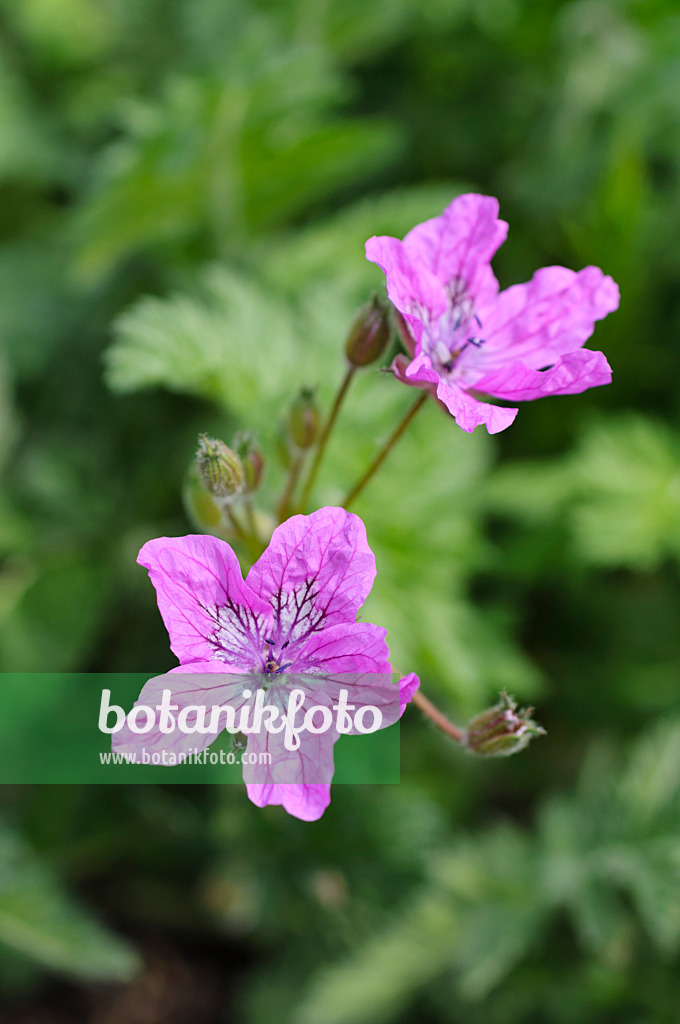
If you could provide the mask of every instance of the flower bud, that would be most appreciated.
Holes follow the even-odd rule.
[[[474,718],[468,726],[466,745],[472,752],[485,756],[508,756],[525,748],[534,736],[546,733],[531,717],[533,708],[518,709],[516,702],[507,693],[503,692],[499,703]]]
[[[375,293],[371,300],[360,310],[351,327],[347,338],[345,352],[349,363],[355,367],[364,367],[376,361],[383,355],[390,341],[391,331],[387,304]]]
[[[243,462],[246,488],[247,492],[251,493],[258,489],[263,478],[266,461],[262,451],[256,448],[251,451]]]
[[[320,423],[320,414],[314,396],[313,389],[303,388],[293,402],[288,413],[287,426],[289,436],[294,445],[299,449],[306,449],[312,446],[318,434]]]
[[[264,455],[257,444],[255,437],[252,433],[243,432],[236,435],[234,442],[234,447],[243,467],[244,475],[245,493],[251,493],[257,490],[262,480],[266,461]]]
[[[276,434],[274,440],[276,454],[284,470],[290,470],[292,463],[291,447],[285,420],[281,420],[277,425]]]
[[[202,481],[207,491],[216,498],[231,498],[242,489],[244,482],[244,469],[239,456],[220,440],[208,437],[204,434],[199,437],[199,445],[196,456],[196,461]]]

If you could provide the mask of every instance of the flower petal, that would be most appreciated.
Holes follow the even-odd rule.
[[[401,240],[388,236],[374,236],[365,243],[366,259],[377,264],[385,274],[389,298],[409,323],[416,342],[421,339],[423,323],[443,313],[447,307],[448,301],[444,285],[433,273],[416,258],[412,258]]]
[[[237,669],[248,670],[254,667],[263,649],[272,610],[243,581],[238,560],[229,545],[213,536],[189,535],[184,537],[155,539],[146,543],[139,553],[138,562],[148,569],[150,578],[157,592],[158,606],[170,637],[171,648],[181,662],[220,660],[228,663]]]
[[[409,365],[402,370],[404,382],[409,384],[418,386],[437,385],[441,379],[440,375],[433,367],[430,357],[425,353],[420,353],[411,361]]]
[[[313,635],[300,651],[290,672],[359,673],[387,673],[391,671],[389,661],[389,650],[385,639],[387,631],[381,627],[366,623],[344,623],[333,626]]]
[[[502,407],[480,401],[466,392],[455,383],[441,380],[437,387],[437,396],[462,429],[467,432],[472,432],[478,425],[485,424],[490,435],[508,428],[516,417],[518,409]]]
[[[589,388],[611,383],[612,377],[611,369],[603,353],[584,349],[578,349],[561,356],[552,367],[541,371],[529,368],[524,362],[514,361],[487,374],[475,383],[475,389],[500,399],[511,401],[527,401],[550,395],[561,395],[581,393]]]
[[[403,716],[406,707],[412,700],[415,693],[420,688],[420,680],[416,673],[411,673],[401,679],[399,683],[400,689],[400,717]]]
[[[409,232],[403,242],[390,236],[374,236],[366,242],[366,259],[377,264],[385,273],[389,297],[411,326],[415,341],[420,343],[424,324],[439,317],[450,304],[447,288],[453,281],[459,281],[475,303],[485,305],[498,294],[498,284],[490,266],[490,260],[507,235],[507,223],[498,219],[498,201],[492,197],[470,193],[459,196],[438,216],[418,225]]]
[[[444,410],[453,416],[459,426],[467,432],[471,432],[481,424],[485,424],[489,433],[494,433],[504,430],[513,422],[518,410],[496,406],[489,403],[481,402],[458,385],[455,380],[449,380],[441,376],[434,368],[428,355],[421,353],[406,366],[405,357],[396,357],[392,367],[396,378],[408,385],[422,388],[431,392]]]
[[[595,322],[618,308],[619,294],[617,285],[597,267],[589,266],[578,272],[561,267],[547,267],[537,271],[529,283],[514,286],[502,292],[490,308],[480,310],[483,327],[481,331],[486,343],[476,354],[475,363],[481,372],[500,367],[506,360],[521,360],[528,366],[537,370],[555,363],[559,356],[581,348],[593,333]]]
[[[413,264],[425,268],[445,285],[454,280],[462,281],[476,304],[489,301],[498,293],[498,284],[490,268],[490,261],[507,236],[508,224],[498,219],[499,203],[494,197],[469,193],[458,196],[439,216],[414,227],[404,239],[404,246]]]
[[[277,650],[284,643],[289,643],[286,659],[295,660],[302,646],[315,633],[341,623],[354,623],[359,609],[370,592],[376,573],[374,556],[367,542],[364,524],[359,517],[340,508],[325,507],[308,516],[298,515],[292,517],[275,530],[268,548],[251,569],[246,582],[261,600],[269,602],[273,612],[272,634]]]
[[[242,768],[249,798],[260,807],[266,804],[282,804],[289,813],[304,820],[316,820],[330,803],[330,785],[334,772],[334,745],[339,735],[334,718],[328,731],[316,734],[306,731],[300,734],[300,747],[296,750],[286,750],[284,734],[266,732],[248,735],[247,751],[250,756]],[[321,705],[333,711],[343,690],[348,692],[349,705],[353,710],[370,705],[379,709],[382,717],[380,728],[385,728],[396,723],[417,686],[417,677],[406,677],[399,691],[392,681],[389,672],[379,673],[369,672],[345,678],[342,673],[333,678],[301,679],[299,685],[305,694],[305,700],[295,720],[300,723],[305,709]],[[268,690],[269,699],[285,706],[293,683],[289,680]],[[266,752],[269,756],[268,763],[256,756]],[[354,727],[348,731],[356,736],[362,732]]]
[[[232,706],[237,717],[241,707],[249,702],[242,694],[244,690],[253,688],[256,683],[249,674],[233,673],[222,662],[197,662],[180,666],[163,675],[149,679],[144,685],[134,706],[144,705],[158,710],[164,690],[170,690],[170,703],[177,709],[172,713],[175,718],[186,708],[206,708],[204,719],[206,726],[210,724],[209,710],[214,706]],[[114,752],[134,757],[141,764],[143,752],[173,755],[178,759],[206,749],[226,726],[223,718],[215,732],[185,732],[176,726],[169,732],[161,732],[159,720],[149,733],[134,733],[126,722],[120,730],[112,735],[112,748]],[[197,712],[187,713],[187,721],[190,726],[196,725]]]
[[[304,785],[267,783],[269,784],[246,783],[248,797],[256,806],[261,807],[269,805],[282,805],[289,814],[303,821],[314,821],[320,819],[330,802],[330,784],[310,784]]]

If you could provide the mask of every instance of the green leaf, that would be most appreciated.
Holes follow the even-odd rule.
[[[109,17],[107,9],[93,0],[60,0],[57,5],[48,0],[4,0],[4,6],[15,20],[20,31],[41,54],[53,64],[71,66],[82,62],[87,63],[102,57],[112,42],[113,19]]]
[[[307,993],[303,997],[293,1019],[296,1024],[377,1024],[392,1019],[412,997],[413,992],[441,971],[451,956],[451,946],[459,935],[459,927],[452,908],[429,892],[408,906],[387,931],[361,947],[346,961],[320,971]]]
[[[574,471],[579,499],[571,515],[576,545],[583,558],[595,564],[628,566],[641,569],[651,568],[668,554],[680,555],[680,443],[666,426],[641,416],[628,415],[607,423],[596,424],[587,433],[574,457]]]
[[[252,25],[240,38],[232,62],[223,63],[222,77],[180,75],[166,79],[164,96],[156,103],[134,101],[124,109],[123,136],[101,154],[97,187],[80,215],[81,250],[78,268],[86,278],[105,274],[116,261],[157,242],[215,239],[217,250],[240,254],[244,242],[255,232],[282,225],[312,202],[330,194],[349,181],[369,175],[396,152],[400,134],[385,120],[353,119],[327,116],[345,90],[327,55],[311,46],[279,52],[268,36]]]
[[[166,299],[143,298],[118,318],[114,326],[116,342],[107,355],[107,378],[111,387],[121,392],[159,385],[171,390],[210,399],[228,408],[250,427],[272,422],[272,413],[286,399],[291,381],[299,374],[300,348],[295,335],[295,321],[292,309],[284,299],[268,293],[263,284],[250,276],[215,266],[203,273],[201,292],[194,296],[178,294]],[[308,353],[318,373],[322,373],[323,351],[317,350]]]
[[[30,566],[19,565],[15,574],[8,576],[6,594],[0,593],[9,603],[0,621],[0,665],[4,671],[57,671],[76,668],[81,663],[101,627],[107,594],[108,568],[83,557],[64,553],[47,558],[43,563]]]
[[[648,571],[668,557],[680,558],[680,439],[666,425],[642,415],[627,414],[587,425],[573,454],[557,461],[529,461],[507,465],[495,472],[484,488],[484,497],[489,510],[535,527],[549,528],[562,523],[571,535],[571,554],[585,564],[607,567],[619,566]]]
[[[132,947],[107,930],[67,896],[46,869],[35,860],[31,853],[7,826],[0,822],[0,943],[52,970],[64,972],[80,978],[99,981],[125,981],[130,979],[139,967],[139,960]]]
[[[43,183],[58,180],[63,174],[66,161],[65,150],[61,147],[54,125],[36,105],[29,92],[25,81],[15,73],[10,59],[0,46],[0,135],[2,142],[0,149],[0,182],[19,180]]]

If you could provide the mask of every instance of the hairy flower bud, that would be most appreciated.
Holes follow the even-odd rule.
[[[533,708],[518,709],[516,702],[507,693],[503,692],[499,703],[474,718],[468,726],[466,746],[475,753],[486,756],[508,756],[525,748],[534,736],[546,733],[531,717]]]
[[[244,474],[245,493],[251,493],[257,490],[262,480],[266,461],[264,455],[260,449],[253,434],[248,432],[241,432],[235,437],[234,444],[236,452],[242,463]]]
[[[318,435],[320,423],[320,415],[315,399],[313,390],[308,388],[302,388],[290,407],[287,422],[288,433],[291,440],[298,449],[306,449],[312,446]]]
[[[347,339],[345,351],[349,363],[355,367],[364,367],[378,360],[384,353],[390,340],[391,332],[387,303],[375,293],[371,300],[360,310],[351,327]]]
[[[244,469],[239,456],[220,440],[208,437],[204,434],[199,437],[199,445],[196,455],[196,460],[201,478],[204,485],[211,495],[220,498],[231,498],[242,490],[244,482]]]

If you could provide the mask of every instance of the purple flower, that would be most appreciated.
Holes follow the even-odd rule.
[[[604,354],[582,348],[594,330],[594,323],[619,307],[618,285],[594,265],[577,272],[558,266],[539,269],[528,284],[515,285],[501,292],[489,262],[506,237],[508,224],[498,219],[498,200],[473,193],[457,197],[441,215],[414,227],[402,241],[389,236],[373,237],[366,244],[366,257],[380,266],[386,276],[389,297],[405,319],[413,336],[410,357],[397,356],[392,370],[405,384],[430,390],[467,433],[483,422],[493,434],[511,425],[519,409],[494,405],[479,399],[488,397],[511,402],[530,400],[552,394],[573,394],[611,382],[611,370]]]
[[[137,561],[147,568],[157,592],[158,604],[184,681],[172,695],[182,705],[195,701],[196,689],[186,688],[186,673],[255,673],[275,687],[285,674],[371,674],[391,673],[385,629],[355,619],[371,589],[376,573],[374,556],[368,545],[362,519],[341,509],[326,507],[308,516],[295,515],[275,530],[268,548],[243,580],[238,560],[228,544],[209,535],[154,539],[143,546]],[[281,803],[289,813],[304,820],[317,820],[330,802],[330,782],[333,772],[332,744],[338,736],[333,732],[316,736],[315,771],[313,783],[254,782],[244,766],[244,777],[250,799],[259,806]],[[400,680],[400,714],[420,684],[414,674]],[[238,698],[246,684],[242,679],[234,682],[230,696]],[[301,760],[299,778],[310,777]],[[248,737],[249,748],[257,741],[252,735]]]

